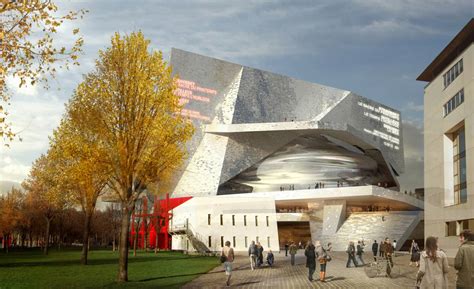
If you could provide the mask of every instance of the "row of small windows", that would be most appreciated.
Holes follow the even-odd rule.
[[[237,247],[237,240],[236,236],[233,236],[232,239],[232,247]],[[245,236],[244,239],[244,246],[246,249],[249,245],[249,240],[247,236]],[[211,248],[212,246],[212,236],[208,236],[208,247]],[[221,236],[220,239],[220,243],[221,247],[224,247],[225,239],[224,241],[224,236]],[[267,240],[267,246],[268,248],[271,247],[270,244],[270,238],[268,235]],[[256,242],[258,242],[260,241],[258,235],[256,238]]]
[[[222,213],[220,216],[220,224],[221,226],[224,225],[224,216]],[[244,214],[243,219],[244,226],[247,226],[247,215],[245,215]],[[232,226],[235,226],[236,221],[235,215],[232,215]],[[211,225],[211,214],[208,214],[208,225]],[[268,228],[269,224],[269,216],[266,216],[266,225]],[[258,226],[258,216],[255,216],[255,226]]]
[[[463,61],[462,59],[459,61],[450,69],[443,75],[444,81],[444,86],[445,88],[457,78],[463,71]]]
[[[444,104],[443,109],[443,116],[445,117],[450,113],[456,108],[464,102],[464,90],[462,89],[454,95],[448,102]]]
[[[446,222],[446,236],[458,236],[462,231],[467,229],[472,230],[474,230],[474,219],[467,219],[465,220]]]

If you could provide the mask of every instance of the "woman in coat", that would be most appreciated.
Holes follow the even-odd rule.
[[[320,265],[320,280],[321,282],[325,282],[326,269],[327,261],[327,256],[328,256],[326,251],[321,244],[320,241],[316,241],[315,246],[316,244],[316,253],[318,261]]]
[[[313,281],[313,275],[316,269],[316,260],[315,247],[310,240],[309,240],[305,249],[306,262],[306,266],[309,270],[309,274],[308,277],[309,281]]]
[[[420,250],[418,245],[415,240],[412,240],[412,243],[410,248],[410,252],[411,256],[409,266],[413,266],[412,265],[414,262],[416,267],[420,266],[419,265],[420,255]]]
[[[425,251],[422,252],[420,260],[420,265],[419,270],[417,275],[417,279],[421,278],[420,289],[444,289],[448,288],[448,282],[447,275],[449,267],[447,258],[446,254],[438,249],[437,238],[433,237],[428,237],[426,240]]]

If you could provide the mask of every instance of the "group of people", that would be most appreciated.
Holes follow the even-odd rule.
[[[357,247],[353,241],[350,241],[347,247],[346,252],[348,255],[347,263],[346,264],[346,268],[347,268],[351,267],[351,263],[353,263],[354,267],[357,267],[365,265],[365,263],[362,256],[363,256],[364,251],[365,247],[365,243],[364,240],[362,240],[357,241]]]
[[[255,243],[255,241],[252,241],[248,249],[248,253],[250,260],[250,264],[251,270],[255,270],[256,267],[261,267],[263,264],[263,255],[264,249],[260,242]],[[272,267],[274,262],[274,257],[273,253],[270,249],[267,254],[266,259],[268,266]]]
[[[425,245],[425,249],[422,253],[420,248],[415,240],[412,240],[410,248],[410,266],[414,265],[419,267],[417,274],[417,286],[422,289],[435,288],[448,288],[447,274],[449,269],[447,257],[444,251],[439,248],[438,239],[435,237],[427,237]],[[459,236],[460,246],[458,251],[454,260],[454,268],[458,271],[456,285],[456,289],[474,289],[474,233],[469,230],[463,230]],[[325,283],[327,263],[331,261],[331,257],[328,252],[331,252],[331,242],[325,247],[318,241],[314,242],[308,241],[304,252],[306,259],[306,266],[308,269],[308,279],[313,282],[313,276],[319,263],[320,267],[320,275],[319,280]],[[378,243],[375,239],[372,245],[372,251],[375,262],[380,255],[387,263],[387,274],[390,274],[390,270],[394,265],[392,256],[396,247],[396,240],[392,243],[389,238],[385,238],[382,242]],[[348,256],[346,267],[350,267],[351,262],[357,267],[364,264],[362,256],[364,252],[365,244],[363,240],[357,242],[357,247],[352,240],[348,246],[346,251]],[[226,284],[229,285],[232,272],[232,263],[234,260],[234,251],[230,246],[230,242],[226,241],[221,253],[221,260],[224,264],[224,268],[227,276]],[[252,241],[248,251],[250,259],[250,266],[252,270],[263,265],[263,254],[264,250],[260,243]],[[290,253],[291,259],[291,265],[295,266],[295,257],[299,247],[294,241],[290,245],[286,244],[285,249],[286,256]],[[274,255],[269,249],[266,259],[269,266],[273,266],[274,262]]]
[[[307,209],[305,209],[301,207],[297,207],[295,208],[285,208],[277,209],[277,213],[307,213],[310,211]]]
[[[439,248],[438,239],[432,236],[426,239],[425,250],[421,253],[419,261],[419,269],[417,275],[417,286],[422,289],[435,288],[448,288],[448,280],[447,276],[449,267],[447,257],[444,251]],[[474,232],[467,230],[463,230],[459,236],[460,245],[454,260],[454,267],[457,271],[456,289],[470,289],[474,288]]]
[[[328,243],[327,248],[324,248],[320,241],[315,241],[314,245],[311,240],[308,241],[305,249],[306,265],[309,271],[308,274],[308,280],[313,282],[313,275],[316,270],[317,262],[320,266],[320,277],[318,281],[325,282],[326,272],[326,267],[328,262],[332,259],[328,253],[331,251],[331,243]],[[294,265],[294,262],[291,264]]]

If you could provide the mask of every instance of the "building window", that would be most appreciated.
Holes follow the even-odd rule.
[[[246,215],[244,215],[244,226],[247,226],[247,222]]]
[[[268,235],[267,240],[267,245],[269,249],[270,247],[270,238]]]
[[[257,235],[256,240],[256,242],[259,242],[259,237]]]
[[[223,216],[221,213],[220,218],[220,224],[222,227],[223,223]]]
[[[233,246],[235,249],[236,245],[236,238],[237,237],[233,236]]]
[[[468,229],[472,231],[474,231],[474,219],[467,219],[465,220],[461,220],[460,223],[461,228],[460,226],[461,231],[464,230]]]
[[[246,235],[244,239],[245,246],[247,249],[248,245],[248,238]]]
[[[208,225],[211,225],[211,214],[208,214]]]
[[[454,191],[454,204],[459,204],[467,202],[467,183],[466,160],[465,135],[465,131],[464,127],[462,127],[453,133],[453,169]]]
[[[464,90],[462,89],[456,93],[450,100],[443,105],[443,116],[445,117],[460,105],[464,102]]]
[[[221,236],[221,247],[224,247],[224,236]]]
[[[452,221],[450,222],[446,222],[446,236],[456,236],[457,226],[456,221]]]
[[[212,240],[211,236],[208,236],[208,246],[210,249],[212,245],[211,238]]]
[[[232,225],[235,226],[235,215],[232,215]]]
[[[266,216],[266,225],[268,228],[269,224],[269,216]]]
[[[445,88],[451,84],[463,71],[463,60],[461,59],[443,75],[444,85]]]
[[[255,216],[255,226],[258,226],[258,216]]]

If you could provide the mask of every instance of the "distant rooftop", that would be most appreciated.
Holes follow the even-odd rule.
[[[417,78],[418,81],[424,81],[431,82],[435,78],[457,57],[470,45],[474,42],[474,18],[472,18],[455,37],[451,41],[431,63],[427,67]]]

